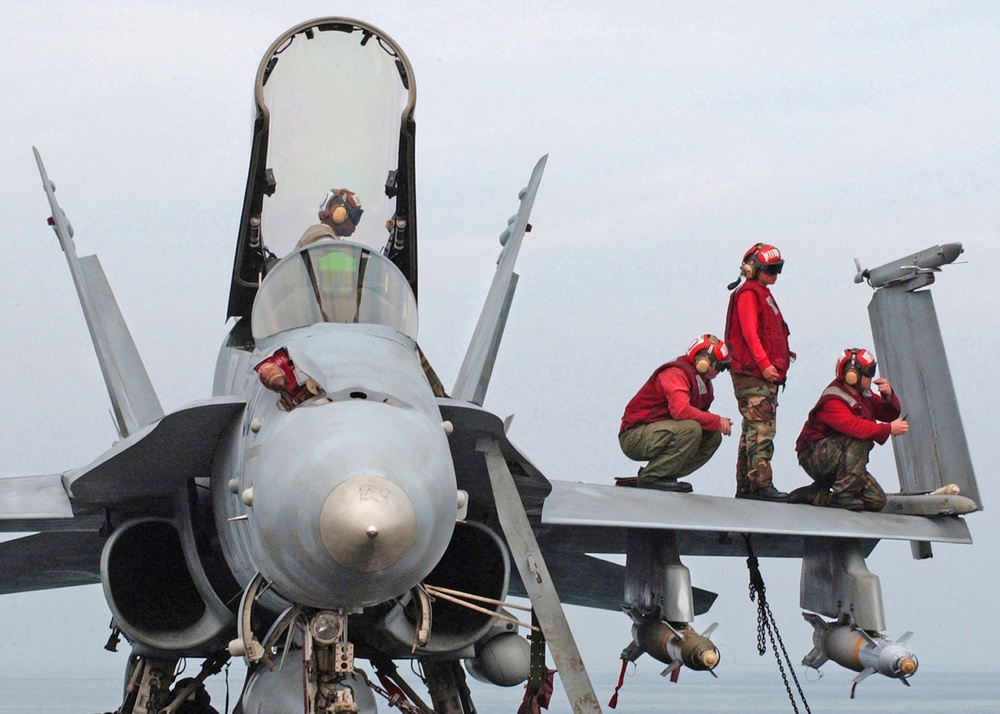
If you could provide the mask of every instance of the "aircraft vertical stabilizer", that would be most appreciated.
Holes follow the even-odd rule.
[[[483,404],[516,286],[517,276],[513,271],[523,236],[528,229],[528,220],[547,160],[547,155],[541,158],[534,168],[528,186],[519,194],[520,202],[519,210],[501,236],[502,251],[498,260],[497,268],[478,322],[452,391],[452,397],[457,400]]]
[[[962,245],[954,243],[934,247],[858,274],[877,289],[869,305],[869,315],[880,369],[898,391],[910,429],[905,438],[893,439],[893,448],[902,492],[929,492],[953,483],[958,486],[962,495],[982,506],[932,296],[928,290],[916,291],[931,284],[940,266],[954,261],[962,251]]]
[[[51,223],[67,259],[105,381],[120,436],[125,437],[160,419],[164,413],[97,257],[91,255],[78,260],[72,237],[72,229],[55,196],[55,186],[48,178],[38,150],[33,148],[35,157],[52,212]]]

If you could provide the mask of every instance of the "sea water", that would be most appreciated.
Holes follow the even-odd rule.
[[[960,669],[917,672],[910,687],[875,674],[858,685],[854,699],[850,699],[853,672],[827,666],[823,677],[817,680],[815,672],[798,667],[795,671],[811,712],[815,714],[841,712],[891,714],[943,712],[1000,712],[1000,681],[995,670]],[[792,712],[793,708],[776,666],[743,667],[719,672],[716,680],[709,673],[683,671],[676,684],[659,675],[659,664],[641,662],[625,679],[616,711],[625,714],[659,714],[665,712],[708,714]],[[36,714],[40,712],[90,714],[114,710],[121,683],[121,678],[6,678],[0,675],[0,711],[4,714]],[[473,683],[473,694],[478,714],[515,714],[522,697],[523,687],[504,689]],[[617,667],[589,669],[603,711],[611,712],[607,705],[618,677]],[[220,676],[209,682],[213,706],[223,713],[226,699],[225,680]],[[557,679],[549,711],[553,714],[570,714],[571,709]],[[232,678],[229,705],[234,704],[241,684]],[[798,712],[807,712],[790,678]],[[398,712],[380,700],[379,713]]]

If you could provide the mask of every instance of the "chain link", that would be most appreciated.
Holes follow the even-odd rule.
[[[798,714],[799,712],[788,678],[790,674],[806,712],[812,714],[780,635],[777,625],[766,598],[766,588],[759,567],[759,562],[753,551],[750,534],[744,534],[747,553],[747,564],[750,576],[749,587],[749,599],[757,604],[757,648],[759,656],[766,654],[765,632],[770,643],[788,696],[794,712]],[[788,663],[788,672],[786,675],[785,664]]]

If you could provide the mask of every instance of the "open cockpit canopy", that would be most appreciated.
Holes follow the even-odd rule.
[[[417,331],[417,312],[415,299],[404,276],[387,258],[358,244],[337,240],[321,240],[295,252],[280,261],[263,281],[254,302],[251,323],[253,338],[260,340],[287,330],[323,322],[349,324],[375,324],[387,326],[415,340]]]
[[[297,25],[277,39],[263,57],[257,73],[255,91],[257,112],[250,165],[230,295],[229,316],[248,315],[260,280],[278,261],[318,235],[337,235],[381,251],[401,270],[416,295],[416,233],[413,182],[413,114],[416,92],[410,65],[400,48],[380,30],[364,23],[342,18],[327,18]]]

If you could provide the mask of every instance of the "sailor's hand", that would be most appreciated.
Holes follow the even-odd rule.
[[[724,417],[720,417],[720,433],[726,436],[730,435],[732,432],[732,422],[730,418]]]
[[[873,380],[873,384],[875,385],[882,396],[886,399],[892,398],[893,390],[888,380],[882,377]]]
[[[776,367],[770,365],[762,371],[763,378],[770,382],[777,382],[779,378],[779,373]]]
[[[909,429],[909,425],[905,419],[899,418],[890,422],[890,435],[895,436],[907,433]]]

